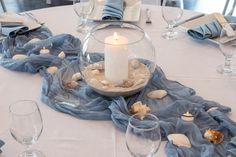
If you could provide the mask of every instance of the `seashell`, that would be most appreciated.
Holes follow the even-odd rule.
[[[137,113],[145,114],[150,112],[151,111],[150,106],[149,108],[146,104],[142,104],[142,102],[140,101],[135,102],[132,106],[131,105],[130,112],[134,114]]]
[[[35,42],[42,41],[38,38],[34,38],[27,42],[29,44],[37,43]]]
[[[163,90],[155,90],[150,92],[146,95],[150,98],[155,99],[161,99],[167,95],[167,91]]]
[[[91,68],[95,70],[95,69],[99,70],[103,70],[104,68],[104,63],[102,62],[97,62],[93,64],[92,63]]]
[[[97,79],[93,78],[89,80],[89,83],[96,86],[97,84],[98,86],[99,82]]]
[[[134,86],[136,86],[144,83],[145,81],[145,79],[141,79],[137,80],[134,84]]]
[[[96,75],[100,74],[100,71],[96,69],[94,70],[93,70],[90,72],[94,75]]]
[[[77,81],[82,79],[81,73],[79,72],[76,73],[72,75],[72,79],[73,81]]]
[[[49,49],[48,49],[44,47],[40,50],[40,54],[49,54],[50,53]]]
[[[191,148],[191,144],[187,136],[183,134],[169,134],[167,137],[167,138],[170,142],[171,140],[173,144],[179,147],[183,146],[184,147]]]
[[[131,80],[124,80],[122,84],[118,85],[119,87],[128,88],[134,85],[134,82]]]
[[[109,84],[109,81],[105,80],[102,80],[101,83],[106,86],[110,85]]]
[[[55,74],[58,70],[59,69],[55,66],[52,66],[47,68],[47,72],[51,74]]]
[[[209,108],[206,112],[209,112],[214,111],[218,109],[218,107],[213,107]]]
[[[181,116],[181,118],[182,120],[190,122],[194,120],[194,117],[191,113],[187,112],[185,113]]]
[[[64,59],[66,56],[64,52],[62,50],[58,55],[59,58]]]
[[[72,81],[66,83],[66,87],[71,88],[71,89],[75,88],[80,84],[77,82],[72,80]]]
[[[138,60],[134,59],[133,60],[132,59],[130,63],[132,67],[132,68],[136,69],[140,67],[140,62]]]
[[[102,89],[106,90],[107,88],[108,90],[108,86],[102,86]]]
[[[218,144],[222,142],[224,137],[224,134],[216,130],[211,129],[207,129],[204,134],[204,138],[205,138],[210,142],[214,144]]]
[[[139,79],[140,78],[144,78],[143,79],[147,76],[144,74],[138,74]]]
[[[13,56],[12,59],[15,60],[22,60],[27,58],[29,56],[22,54],[17,54]]]

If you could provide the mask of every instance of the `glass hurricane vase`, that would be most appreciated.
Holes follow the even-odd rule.
[[[145,87],[151,77],[153,72],[154,72],[156,59],[155,50],[148,35],[143,31],[143,29],[133,24],[122,22],[111,22],[98,25],[92,29],[85,39],[82,51],[80,55],[80,70],[84,79],[88,85],[92,87],[95,91],[103,95],[108,96],[128,96],[136,93]]]

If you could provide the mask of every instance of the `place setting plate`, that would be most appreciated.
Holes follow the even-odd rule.
[[[187,31],[189,29],[197,27],[207,23],[209,23],[209,21],[217,20],[216,19],[214,15],[215,14],[210,14],[208,15],[202,16],[198,18],[194,19],[184,23],[181,25],[179,26],[182,28]],[[218,44],[219,40],[218,42],[219,38],[214,38],[212,39],[204,39],[206,40],[216,44]]]
[[[123,15],[123,19],[120,21],[129,22],[138,22],[140,18],[141,8],[141,1],[137,0],[125,0],[126,5],[124,11]],[[103,20],[102,19],[102,14],[105,3],[105,0],[96,0],[95,3],[94,8],[92,12],[88,18],[88,20],[97,21],[105,21]],[[111,20],[105,20],[108,21],[113,21]]]

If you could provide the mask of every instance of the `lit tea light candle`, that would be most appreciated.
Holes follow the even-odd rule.
[[[40,50],[40,54],[49,54],[50,53],[49,49],[48,49],[44,47]]]
[[[185,121],[189,121],[190,122],[194,120],[194,116],[189,112],[188,111],[182,115],[181,118]]]
[[[123,81],[128,79],[128,48],[127,43],[128,45],[128,40],[126,37],[119,35],[115,32],[113,36],[109,36],[105,38],[105,75],[106,79],[112,82],[118,83],[122,83]]]

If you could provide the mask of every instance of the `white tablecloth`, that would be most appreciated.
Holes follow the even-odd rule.
[[[44,130],[38,142],[33,147],[39,149],[48,157],[73,157],[78,156],[85,157],[126,157],[130,156],[125,144],[125,134],[117,129],[111,121],[94,121],[77,119],[71,116],[53,110],[40,101],[40,96],[42,80],[39,74],[29,74],[10,71],[1,67],[0,68],[0,139],[4,140],[6,144],[3,148],[3,152],[0,157],[11,157],[15,156],[25,149],[11,137],[9,131],[9,116],[8,109],[10,104],[15,101],[21,99],[31,99],[37,101],[41,110],[44,122]],[[208,100],[213,100],[225,105],[232,107],[231,119],[236,120],[236,78],[232,78],[220,75],[216,71],[216,66],[224,62],[224,58],[217,46],[213,44],[204,42],[200,43],[193,40],[184,33],[181,33],[178,39],[174,40],[166,40],[161,37],[161,33],[165,30],[166,24],[162,18],[160,8],[146,5],[142,9],[141,20],[138,24],[150,35],[157,52],[157,64],[162,67],[168,78],[179,82],[196,90],[197,94]],[[82,38],[84,37],[75,31],[77,19],[75,14],[71,6],[57,7],[32,11],[36,16],[45,21],[45,25],[51,29],[54,34],[69,33]],[[144,11],[147,6],[152,10],[152,24],[145,24],[145,18]],[[162,142],[161,147],[156,156],[165,157],[164,147],[166,142]],[[190,17],[196,13],[185,10],[183,19]]]

